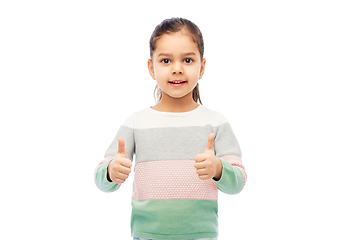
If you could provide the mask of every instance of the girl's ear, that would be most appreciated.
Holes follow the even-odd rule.
[[[148,59],[148,70],[151,76],[154,80],[156,80],[155,75],[153,63],[151,59]]]
[[[205,71],[205,68],[206,60],[207,59],[203,58],[201,64],[200,72],[199,77],[199,81],[201,79]]]

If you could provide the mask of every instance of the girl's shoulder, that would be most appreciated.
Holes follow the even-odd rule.
[[[221,113],[219,111],[210,109],[204,106],[203,105],[204,113],[205,114],[209,117],[211,117],[221,121],[227,121],[224,115]]]
[[[141,119],[149,119],[149,115],[150,111],[149,112],[150,107],[146,107],[146,108],[139,110],[138,110],[134,112],[130,115],[127,118],[123,123],[122,125],[126,127],[133,128],[137,127],[136,126],[136,122],[138,122],[140,118]]]

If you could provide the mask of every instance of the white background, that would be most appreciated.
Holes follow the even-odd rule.
[[[128,180],[116,193],[102,193],[95,185],[92,174],[119,127],[130,114],[154,104],[153,95],[155,84],[147,72],[147,60],[149,56],[148,41],[153,30],[163,19],[175,16],[188,18],[199,26],[204,35],[207,64],[204,77],[200,82],[201,99],[206,107],[221,112],[231,124],[241,146],[249,181],[240,194],[234,196],[219,194],[219,240],[238,239],[360,239],[359,177],[360,145],[359,111],[360,49],[360,10],[355,1],[176,1],[9,1],[0,2],[0,36],[1,172],[0,176],[1,192],[0,216],[2,224],[0,232],[1,239],[130,239],[130,224],[132,179]]]

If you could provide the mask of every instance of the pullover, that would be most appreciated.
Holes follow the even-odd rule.
[[[95,182],[99,189],[105,192],[112,192],[118,189],[121,185],[110,181],[107,175],[107,167],[117,152],[118,144],[117,138],[122,137],[125,141],[125,149],[127,158],[135,162],[132,198],[131,233],[133,237],[152,239],[181,239],[214,238],[218,237],[218,190],[228,194],[237,194],[242,190],[247,180],[247,176],[241,158],[241,151],[237,140],[227,120],[220,113],[208,109],[201,104],[195,109],[188,112],[174,113],[157,111],[149,107],[133,114],[123,123],[105,154],[105,158],[98,166],[95,171]],[[217,182],[213,179],[207,180],[200,180],[194,167],[194,157],[205,150],[209,133],[215,133],[214,148],[215,155],[221,160],[223,168],[221,177]]]

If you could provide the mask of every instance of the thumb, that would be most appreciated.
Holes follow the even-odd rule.
[[[205,151],[210,150],[210,151],[214,151],[214,140],[215,134],[213,133],[211,133],[208,138],[206,149]]]
[[[118,139],[118,152],[116,152],[122,156],[122,157],[126,158],[125,146],[125,142],[123,138],[121,137],[119,138]]]

